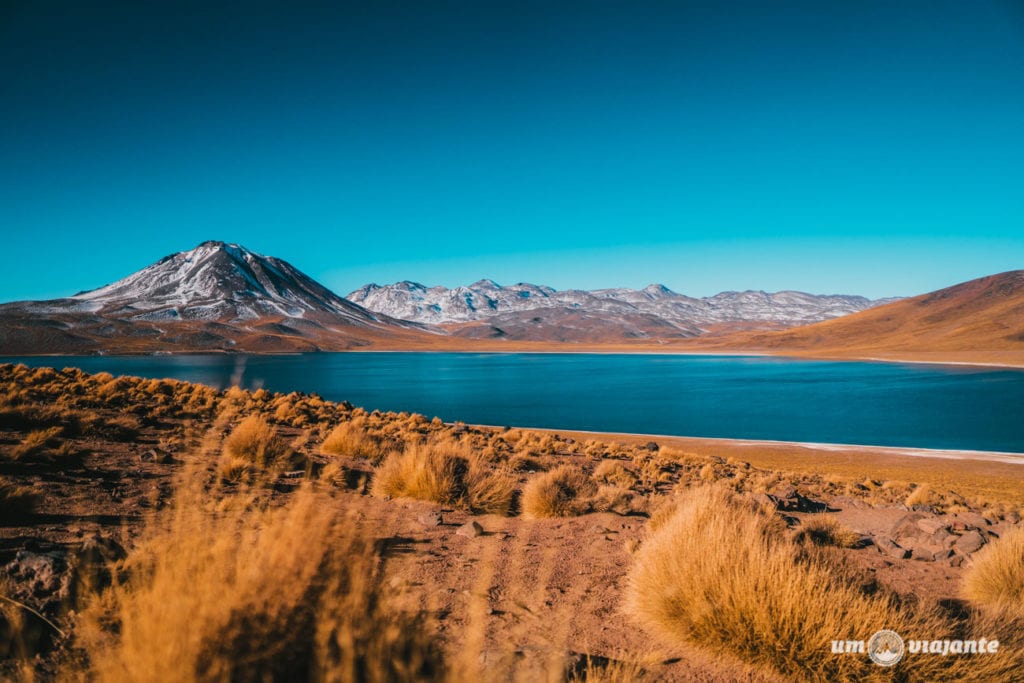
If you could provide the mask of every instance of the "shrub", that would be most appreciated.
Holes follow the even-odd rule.
[[[598,487],[579,467],[564,465],[545,473],[536,475],[529,480],[523,490],[522,499],[522,509],[525,516],[532,518],[563,517],[583,514],[590,509],[590,497],[596,493]]]
[[[284,440],[279,437],[274,427],[268,423],[266,419],[260,415],[251,415],[238,424],[225,440],[224,444],[227,454],[239,460],[246,461],[260,467],[264,467],[278,462],[288,455],[289,450]]]
[[[400,497],[432,501],[444,504],[455,504],[460,498],[460,481],[462,473],[467,466],[465,461],[445,454],[438,450],[425,446],[413,445],[401,453],[392,452],[375,472],[371,489],[373,495],[384,497]]]
[[[39,454],[47,447],[54,444],[63,431],[62,427],[57,426],[46,429],[32,431],[27,434],[21,442],[10,450],[10,455],[11,459],[16,460],[28,459]]]
[[[637,483],[637,477],[633,473],[618,462],[613,460],[602,460],[594,470],[593,477],[599,481],[626,489],[630,488]]]
[[[516,480],[506,471],[496,468],[482,456],[472,451],[469,445],[458,441],[409,445],[404,452],[391,452],[375,472],[370,491],[376,496],[399,497],[431,501],[447,505],[457,505],[478,513],[510,514],[516,491]]]
[[[829,517],[824,513],[806,517],[802,521],[794,536],[794,540],[798,543],[810,544],[818,546],[829,546],[847,548],[854,548],[860,543],[860,535],[846,527],[833,517]]]
[[[321,445],[321,451],[328,454],[351,457],[361,457],[372,458],[377,452],[378,444],[368,436],[364,428],[351,421],[341,423],[332,430]]]
[[[967,598],[981,608],[999,615],[1005,615],[1015,618],[1024,618],[1024,528],[1018,528],[1008,533],[983,549],[974,556],[974,561],[964,578],[964,592]]]
[[[874,665],[866,658],[830,655],[826,649],[831,639],[864,638],[881,628],[892,628],[902,633],[920,632],[908,627],[912,621],[889,596],[870,593],[824,555],[808,554],[786,536],[783,522],[755,504],[721,487],[704,487],[684,493],[671,517],[641,546],[629,576],[626,607],[642,625],[674,642],[687,641],[728,653],[791,678],[846,680],[867,676]]]
[[[468,459],[469,466],[464,479],[466,505],[472,512],[496,514],[507,516],[511,512],[518,485],[517,481],[507,470],[494,468],[481,456],[472,457]]]

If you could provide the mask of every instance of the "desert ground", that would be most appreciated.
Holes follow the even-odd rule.
[[[561,432],[449,424],[417,414],[372,412],[307,395],[211,388],[182,382],[0,365],[0,648],[4,677],[28,680],[435,680],[558,681],[1013,680],[1024,661],[1020,640],[1024,603],[1024,467],[1005,457],[927,452]],[[875,666],[863,655],[831,654],[832,639],[864,639],[882,627],[916,637],[1000,639],[1000,653],[968,656],[910,655],[892,670]]]

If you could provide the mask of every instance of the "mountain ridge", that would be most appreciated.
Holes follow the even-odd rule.
[[[713,296],[697,298],[677,293],[663,284],[654,283],[642,289],[620,288],[557,290],[548,286],[523,282],[503,287],[491,279],[483,279],[471,284],[450,289],[442,286],[430,287],[407,279],[390,285],[368,284],[348,294],[345,298],[371,310],[395,318],[436,325],[483,323],[496,318],[498,326],[504,320],[521,318],[524,313],[534,311],[541,316],[564,315],[564,311],[580,311],[597,316],[625,318],[639,316],[658,319],[687,336],[695,336],[710,331],[723,324],[763,324],[769,328],[799,325],[848,314],[888,302],[893,299],[874,300],[852,295],[816,295],[789,290],[772,293],[756,290],[722,292]],[[562,308],[558,315],[550,312]]]

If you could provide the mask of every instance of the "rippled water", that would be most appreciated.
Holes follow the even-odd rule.
[[[751,357],[607,354],[320,353],[282,356],[190,356],[9,358],[1,360],[152,377],[172,377],[224,387],[233,383],[276,390],[314,392],[330,400],[343,400],[372,409],[411,411],[471,423],[695,436],[1024,452],[1024,370],[859,362],[840,362]]]

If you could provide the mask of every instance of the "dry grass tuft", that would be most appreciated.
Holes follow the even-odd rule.
[[[392,452],[377,469],[370,490],[376,496],[409,498],[465,507],[474,512],[506,515],[511,512],[517,485],[515,479],[503,469],[498,468],[464,444],[455,441],[409,445],[404,452]]]
[[[915,611],[845,567],[831,550],[802,546],[789,538],[780,519],[746,499],[722,487],[702,487],[681,495],[675,512],[640,548],[628,580],[627,609],[642,625],[672,642],[686,641],[735,656],[784,677],[805,680],[865,680],[880,672],[865,656],[831,655],[827,647],[833,639],[866,639],[880,628],[891,628],[908,637],[929,637],[921,634],[951,634],[975,632],[977,623],[952,622],[920,606]],[[977,680],[1000,680],[1020,664],[1020,656],[1009,653],[983,659],[919,657],[912,662],[913,677],[922,680],[956,680],[968,674]]]
[[[261,415],[251,415],[239,423],[226,438],[224,444],[226,453],[233,458],[250,463],[258,467],[265,467],[280,463],[289,453],[289,449],[284,440],[279,437],[275,428]]]
[[[337,456],[372,458],[376,456],[379,448],[378,443],[367,435],[365,428],[353,422],[343,422],[335,427],[328,435],[322,444],[320,450],[324,453]]]
[[[564,465],[550,471],[532,477],[523,489],[522,498],[522,511],[525,516],[532,518],[563,517],[583,514],[590,509],[590,498],[597,493],[597,486],[583,470],[576,466]]]
[[[434,448],[416,445],[401,453],[391,453],[375,472],[371,487],[373,495],[383,497],[400,497],[432,501],[444,504],[455,504],[459,498],[460,471],[466,468],[466,462],[450,456]]]
[[[1024,528],[1018,528],[1008,533],[976,554],[964,580],[964,593],[969,600],[983,609],[996,615],[1003,615],[1018,619],[1024,619]]]
[[[266,508],[245,497],[222,501],[217,514],[210,511],[208,495],[198,490],[185,492],[157,521],[125,561],[125,579],[94,598],[80,620],[77,645],[87,654],[89,680],[104,681],[258,680],[413,681],[439,678],[444,666],[430,641],[428,623],[417,613],[405,612],[387,598],[379,586],[379,562],[373,542],[340,515],[334,499],[304,487],[281,509]]]
[[[834,518],[827,516],[825,512],[803,518],[794,536],[794,541],[801,544],[809,544],[817,546],[829,546],[843,548],[856,548],[860,542],[860,535],[847,527]]]
[[[40,455],[46,448],[55,444],[63,431],[62,427],[57,426],[29,432],[18,445],[9,450],[9,456],[13,461],[26,460]]]

